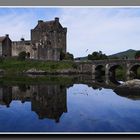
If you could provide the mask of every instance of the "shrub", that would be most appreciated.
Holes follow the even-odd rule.
[[[73,54],[69,53],[70,52],[65,53],[61,51],[60,54],[60,60],[73,60],[74,59]]]
[[[18,60],[25,60],[26,56],[27,55],[25,51],[21,51],[23,52],[20,52],[18,56]]]
[[[101,60],[108,59],[107,55],[103,54],[101,51],[97,52],[96,51],[94,52],[93,53],[88,55],[88,60]]]
[[[65,54],[65,59],[68,60],[73,60],[74,59],[73,54],[72,54],[68,52]]]

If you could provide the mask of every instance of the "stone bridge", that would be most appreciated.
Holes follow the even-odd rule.
[[[118,59],[116,60],[98,60],[83,62],[75,62],[79,64],[78,67],[79,65],[79,70],[83,73],[89,73],[93,74],[100,73],[104,73],[106,75],[115,75],[115,73],[116,69],[120,67],[124,70],[126,75],[124,76],[128,76],[133,75],[137,76],[137,71],[140,66],[140,60],[133,60],[135,59],[131,60],[127,59],[128,60],[121,59],[123,60]]]

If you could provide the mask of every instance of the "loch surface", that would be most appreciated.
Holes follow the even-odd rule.
[[[32,84],[27,83],[21,84],[1,84],[0,87],[0,132],[57,132],[107,132],[140,132],[140,118],[139,120],[140,112],[140,95],[128,95],[115,92],[114,87],[106,86],[98,79],[98,82],[93,81],[91,82],[80,82],[75,79],[71,83],[67,84],[59,82],[52,82]]]

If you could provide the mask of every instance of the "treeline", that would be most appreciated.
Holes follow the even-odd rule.
[[[126,55],[122,58],[116,56],[112,57],[105,55],[107,54],[102,53],[102,51],[98,51],[100,52],[96,51],[94,52],[93,53],[88,55],[87,58],[89,60],[99,60],[112,59],[128,59],[130,58]],[[137,51],[135,54],[135,59],[139,59],[140,61],[140,51]]]
[[[128,59],[130,58],[126,55],[125,54],[123,58],[121,58],[116,56],[112,57],[105,55],[107,54],[102,53],[102,51],[96,51],[91,54],[88,54],[87,59],[90,60],[98,60],[113,59]],[[61,51],[60,54],[60,60],[74,60],[74,58],[73,54],[69,53],[70,52],[65,53]],[[18,56],[18,60],[25,60],[26,58],[30,58],[30,53],[27,53],[23,51],[24,52],[20,52]],[[139,59],[140,61],[140,51],[137,51],[135,54],[135,59]]]
[[[96,50],[94,53],[93,51],[93,53],[88,55],[88,60],[101,60],[108,59],[108,56],[107,55],[102,53],[102,51],[97,52]]]

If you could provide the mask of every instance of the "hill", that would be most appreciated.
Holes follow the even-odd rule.
[[[109,55],[109,58],[113,58],[117,57],[121,59],[121,58],[125,58],[126,57],[130,59],[134,59],[135,58],[135,54],[137,51],[138,50],[129,49],[129,50],[122,52],[117,53],[112,55]]]

